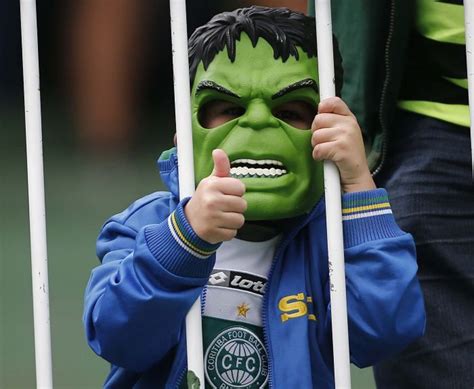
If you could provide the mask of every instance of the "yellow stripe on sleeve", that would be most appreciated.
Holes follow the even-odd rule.
[[[179,237],[182,241],[185,244],[190,248],[199,254],[206,256],[209,256],[212,252],[203,251],[195,246],[184,237],[177,224],[175,217],[175,213],[173,212],[171,216],[171,220],[176,233],[177,233]]]
[[[357,212],[367,211],[374,210],[382,208],[387,208],[391,205],[387,202],[383,203],[382,203],[364,206],[343,209],[341,213],[346,214]]]

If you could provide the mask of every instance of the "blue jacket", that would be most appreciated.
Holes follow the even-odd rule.
[[[135,202],[126,210],[106,222],[97,240],[97,252],[102,264],[93,270],[85,295],[84,323],[89,344],[94,351],[113,365],[105,384],[106,388],[176,388],[185,377],[186,357],[184,323],[186,314],[205,286],[215,261],[213,254],[206,258],[198,258],[190,247],[211,251],[217,249],[199,239],[188,223],[177,196],[178,188],[176,155],[172,154],[170,158],[159,162],[161,177],[171,191],[154,193]],[[361,367],[369,366],[400,350],[423,334],[425,323],[423,299],[416,276],[417,268],[413,238],[398,228],[391,213],[384,189],[346,194],[343,199],[346,272],[350,349],[352,362]],[[333,388],[333,372],[326,233],[324,200],[321,200],[310,213],[299,218],[287,229],[276,251],[265,294],[262,312],[265,340],[269,361],[269,385],[278,388]],[[307,306],[306,310],[292,312],[284,319],[278,303],[284,298],[288,301],[303,301]],[[184,245],[174,231],[169,216],[173,213],[184,237]]]

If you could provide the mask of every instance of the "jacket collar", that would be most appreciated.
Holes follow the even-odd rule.
[[[175,197],[179,197],[178,167],[177,151],[175,146],[170,149],[163,152],[160,156],[157,162],[158,169],[162,180],[168,189]]]

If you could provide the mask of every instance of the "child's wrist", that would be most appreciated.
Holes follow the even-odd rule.
[[[369,171],[367,173],[352,182],[342,183],[342,189],[344,193],[362,192],[372,190],[377,188],[373,179]]]

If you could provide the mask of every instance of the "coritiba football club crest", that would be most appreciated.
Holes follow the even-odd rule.
[[[235,326],[227,329],[218,334],[206,350],[205,359],[205,371],[208,382],[212,387],[218,389],[245,388],[259,389],[264,387],[268,379],[268,360],[266,351],[264,346],[260,339],[250,330],[239,326]]]

